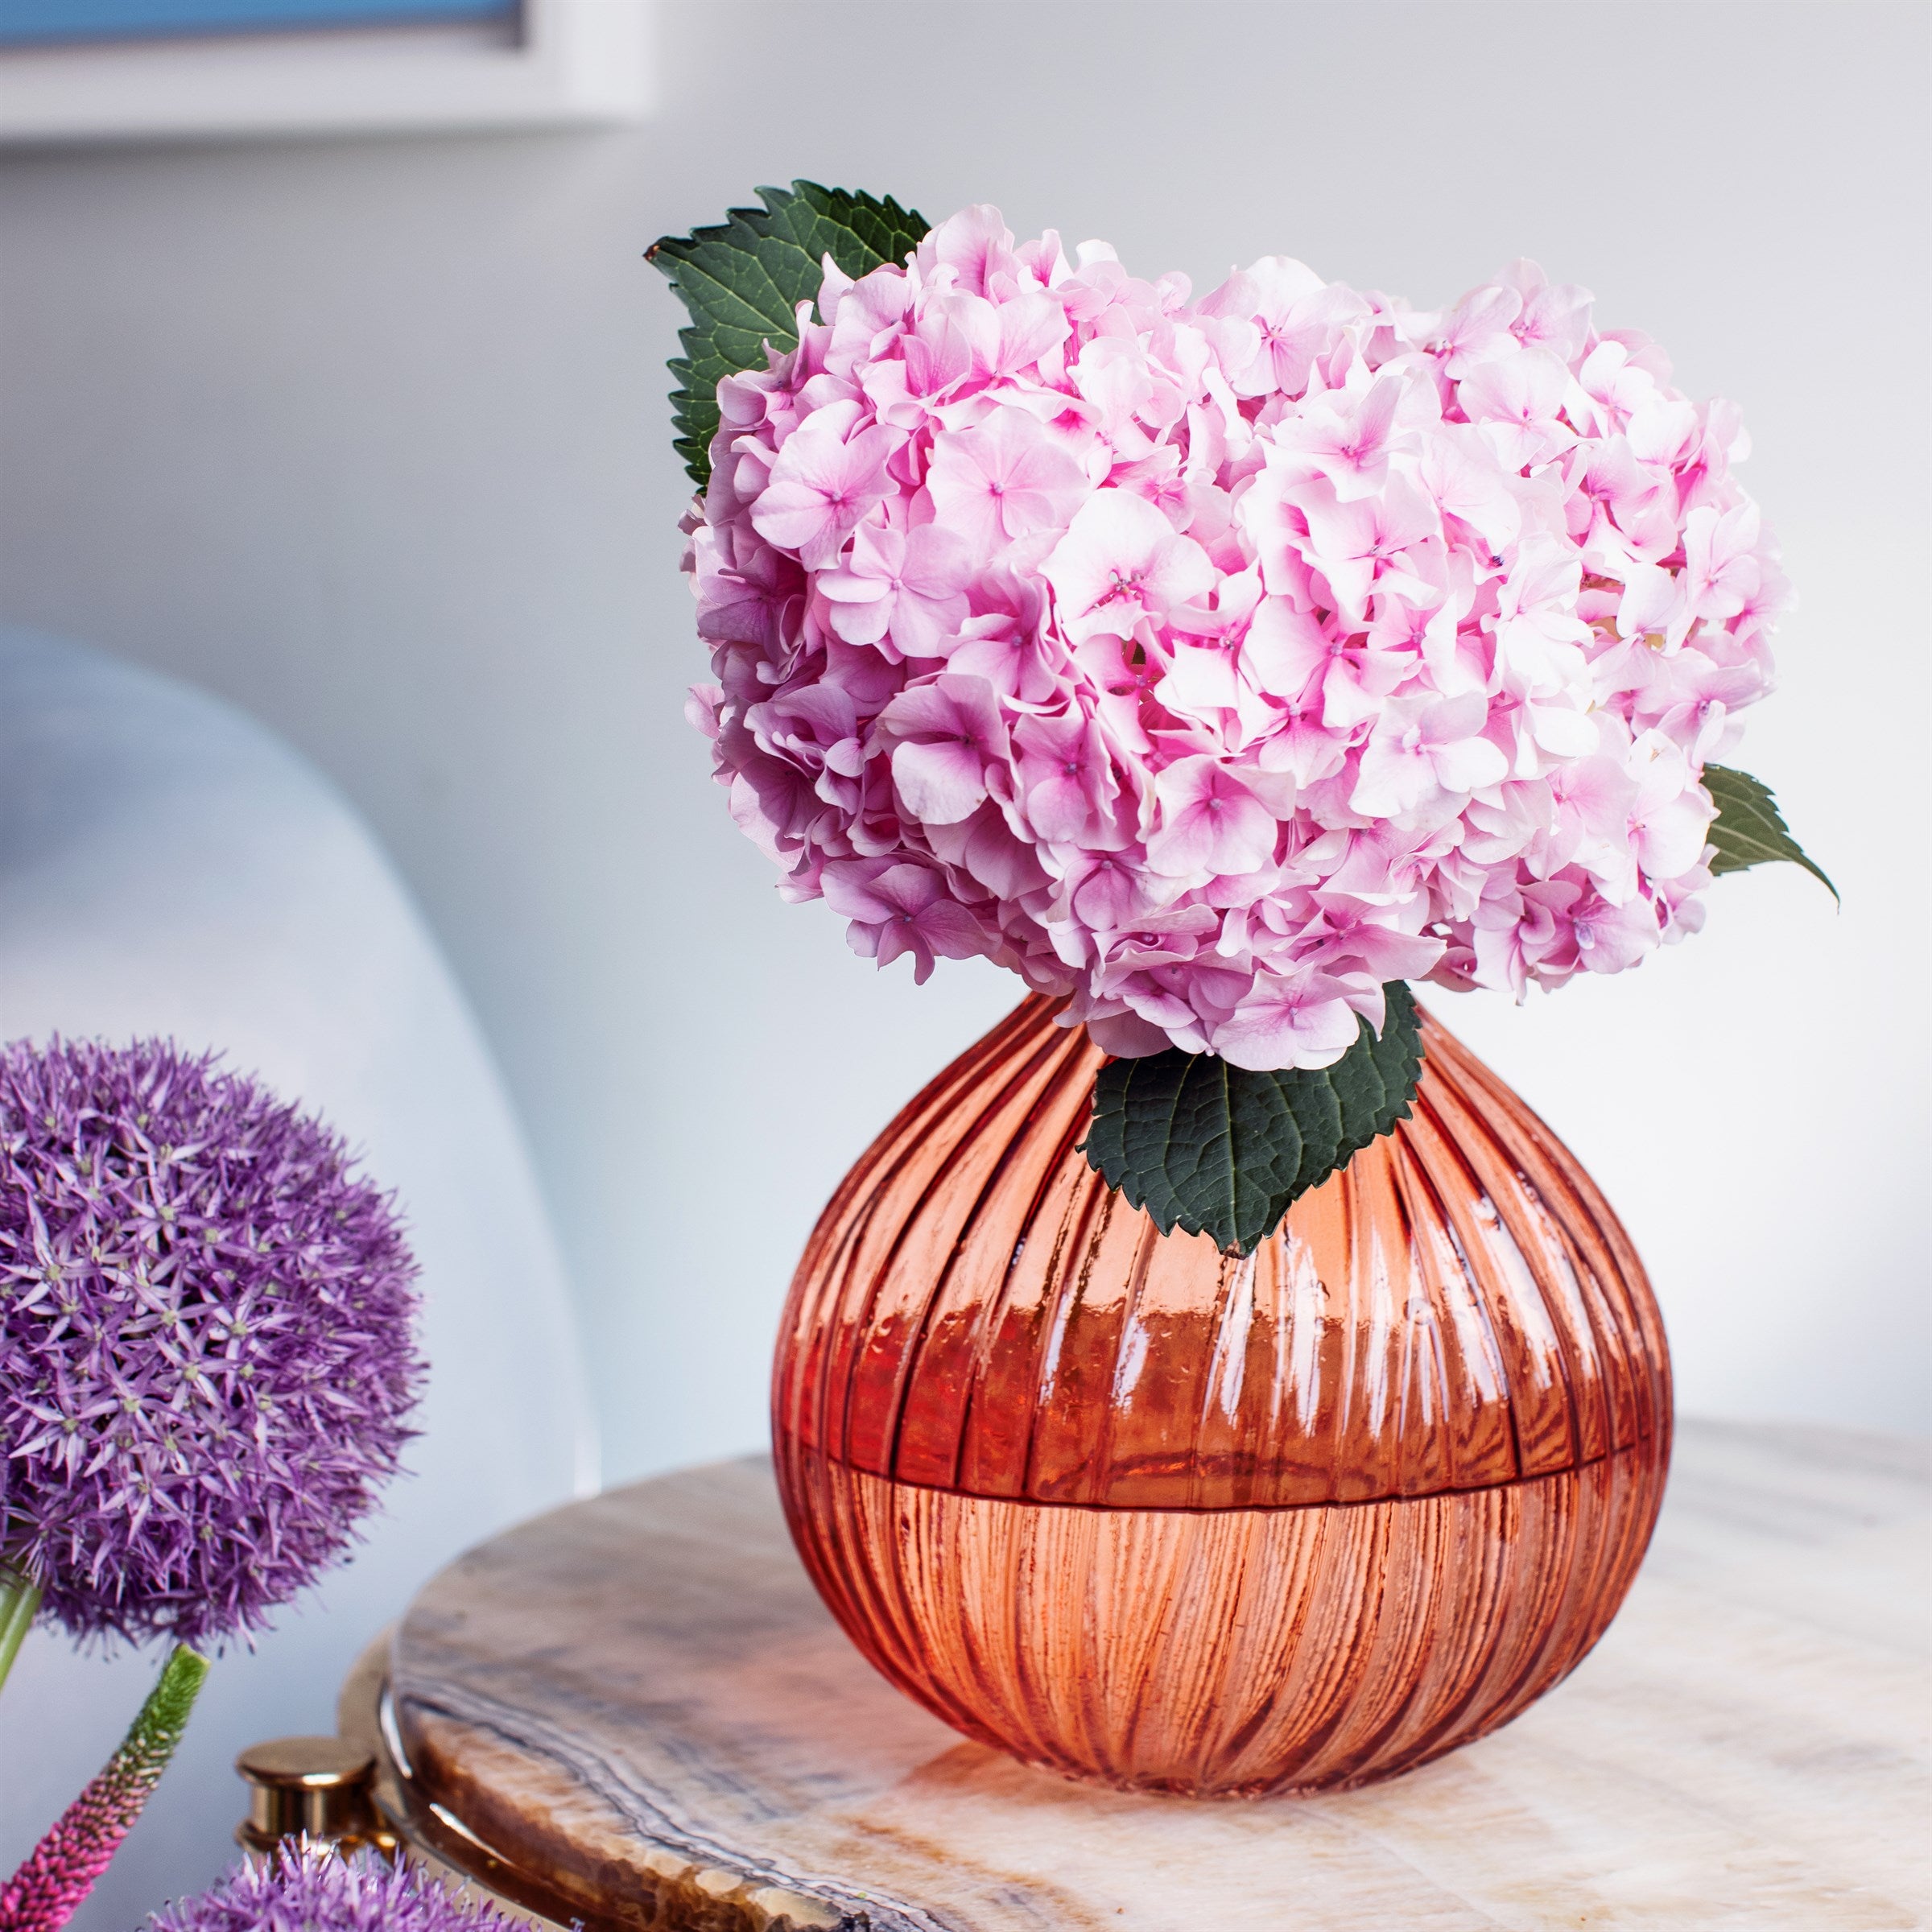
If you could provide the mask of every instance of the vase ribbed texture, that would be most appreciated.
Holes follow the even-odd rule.
[[[885,1675],[958,1730],[1034,1764],[1119,1785],[1208,1794],[1326,1787],[1393,1775],[1496,1727],[1566,1674],[1602,1633],[1635,1575],[1661,1500],[1670,1430],[1669,1362],[1656,1307],[1629,1241],[1577,1162],[1508,1088],[1426,1015],[1424,1075],[1410,1118],[1302,1199],[1252,1257],[1223,1256],[1206,1236],[1166,1236],[1099,1180],[1079,1151],[1100,1053],[1035,997],[946,1069],[861,1158],[819,1221],[792,1286],[774,1373],[774,1434],[781,1486],[801,1555],[840,1624]]]

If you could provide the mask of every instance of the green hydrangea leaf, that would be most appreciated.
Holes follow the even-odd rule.
[[[1239,1068],[1214,1055],[1173,1050],[1152,1056],[1108,1062],[1096,1078],[1092,1121],[1082,1147],[1091,1166],[1133,1207],[1145,1208],[1162,1232],[1207,1232],[1224,1251],[1246,1255],[1276,1228],[1294,1201],[1347,1164],[1354,1154],[1408,1115],[1423,1057],[1417,1009],[1406,985],[1386,985],[1387,1019],[1380,1036],[1364,1020],[1356,1043],[1327,1069],[1258,1072]]]
[[[716,386],[724,376],[766,366],[766,343],[784,352],[797,345],[796,304],[817,298],[828,254],[844,273],[855,279],[885,263],[902,262],[929,230],[924,218],[893,201],[799,180],[789,190],[758,188],[764,208],[730,210],[724,224],[658,241],[646,256],[666,275],[691,316],[691,325],[679,332],[685,354],[668,365],[683,386],[672,394],[677,448],[700,490],[709,481],[709,445],[719,424]]]
[[[1717,850],[1710,870],[1720,874],[1773,861],[1790,861],[1809,871],[1839,900],[1835,886],[1819,866],[1806,854],[1790,834],[1769,789],[1752,775],[1715,764],[1705,765],[1701,780],[1718,807],[1718,815],[1708,829],[1707,840]]]

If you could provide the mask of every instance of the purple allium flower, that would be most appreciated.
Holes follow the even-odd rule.
[[[371,1852],[346,1860],[315,1846],[300,1849],[285,1841],[272,1864],[237,1864],[208,1891],[152,1913],[145,1932],[521,1932],[521,1928],[483,1901],[462,1899],[419,1868],[389,1866]]]
[[[117,1047],[56,1039],[43,1049],[19,1041],[0,1051],[0,1560],[41,1589],[44,1610],[75,1636],[168,1637],[197,1646],[252,1631],[341,1554],[380,1485],[394,1473],[423,1373],[411,1338],[415,1271],[391,1199],[354,1174],[341,1137],[245,1079],[159,1040]]]
[[[0,1886],[0,1932],[59,1932],[105,1869],[171,1758],[208,1666],[193,1650],[177,1645],[121,1746],[6,1883]]]

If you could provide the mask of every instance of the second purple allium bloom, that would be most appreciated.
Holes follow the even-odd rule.
[[[481,1901],[462,1897],[420,1869],[406,1866],[392,1868],[369,1853],[346,1860],[320,1847],[297,1849],[285,1844],[274,1860],[263,1865],[239,1864],[204,1893],[171,1905],[151,1918],[147,1932],[515,1932],[514,1923]]]

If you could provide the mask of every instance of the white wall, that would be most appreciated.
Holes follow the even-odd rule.
[[[1599,1174],[1650,1260],[1673,1330],[1686,1408],[1926,1427],[1925,1254],[1926,12],[1906,6],[1021,6],[701,5],[666,10],[663,114],[637,132],[15,159],[4,171],[3,611],[203,680],[290,735],[348,789],[389,843],[467,985],[525,1113],[589,1322],[613,1477],[752,1444],[762,1435],[767,1340],[796,1249],[841,1168],[915,1084],[1016,997],[990,968],[949,968],[923,991],[849,957],[830,914],[778,903],[765,862],[730,827],[679,699],[703,667],[676,560],[683,485],[663,401],[677,314],[642,249],[793,174],[894,192],[934,216],[991,198],[1018,229],[1108,237],[1135,266],[1216,279],[1234,260],[1291,251],[1329,274],[1434,302],[1527,252],[1668,345],[1687,389],[1737,398],[1758,441],[1747,477],[1781,535],[1804,602],[1783,634],[1784,691],[1755,720],[1741,762],[1773,784],[1847,907],[1790,867],[1719,882],[1703,936],[1618,982],[1581,985],[1518,1013],[1480,995],[1447,1015],[1554,1121]]]

